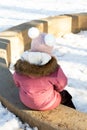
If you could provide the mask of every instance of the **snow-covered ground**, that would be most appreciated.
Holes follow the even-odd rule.
[[[24,22],[29,21],[33,19],[37,19],[46,17],[51,16],[63,14],[77,13],[82,12],[87,12],[87,0],[75,0],[77,1],[69,0],[24,0],[26,1],[22,0],[0,0],[0,31],[1,31],[8,28],[9,27],[19,24]]]
[[[68,85],[66,88],[71,94],[73,97],[73,101],[78,111],[85,112],[87,113],[87,91],[86,93],[87,87],[87,31],[81,31],[80,33],[76,34],[71,34],[73,33],[67,34],[63,37],[57,38],[56,41],[55,47],[58,51],[57,53],[55,50],[55,55],[57,56],[59,64],[61,65],[68,78]],[[77,13],[82,12],[87,12],[87,0],[75,0],[77,1],[69,0],[12,0],[0,0],[0,32],[5,30],[6,29],[15,25],[21,24],[21,23],[29,21],[33,19],[37,19],[46,17],[51,16],[63,14]],[[20,128],[27,130],[36,130],[39,128],[30,128],[28,124],[22,124],[20,120],[13,114],[11,113],[0,104],[0,130],[4,130],[8,129],[9,130],[17,130]]]

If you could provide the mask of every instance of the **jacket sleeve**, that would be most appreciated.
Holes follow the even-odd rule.
[[[53,84],[55,90],[59,92],[60,92],[66,87],[67,83],[67,78],[63,71],[61,67],[58,68],[60,69],[58,69],[56,77],[54,75],[54,79],[52,81],[51,79],[51,83]]]
[[[19,83],[17,79],[17,74],[15,72],[13,75],[13,79],[16,86],[19,87],[20,87]]]

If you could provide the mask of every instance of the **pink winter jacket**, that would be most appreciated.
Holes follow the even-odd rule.
[[[56,71],[47,76],[38,77],[30,76],[21,75],[21,74],[15,72],[13,75],[13,78],[15,83],[18,88],[19,86],[19,92],[20,98],[23,104],[28,107],[32,109],[39,110],[50,110],[57,107],[61,102],[61,97],[59,92],[63,90],[67,83],[67,79],[62,69],[60,68],[62,67],[60,67],[56,69]]]

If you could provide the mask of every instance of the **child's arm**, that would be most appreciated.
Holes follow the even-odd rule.
[[[63,71],[61,67],[60,67],[58,71],[57,80],[56,78],[57,82],[56,81],[57,85],[56,83],[56,89],[60,91],[62,91],[65,87],[67,84],[67,78]]]
[[[53,78],[55,79],[51,79],[51,81],[50,81],[53,85],[55,90],[59,92],[60,92],[64,89],[67,84],[67,78],[63,71],[61,67],[59,65],[58,73],[57,71],[57,76]]]

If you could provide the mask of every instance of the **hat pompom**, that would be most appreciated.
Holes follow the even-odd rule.
[[[33,39],[39,36],[40,33],[38,28],[34,27],[31,27],[28,31],[28,36]]]
[[[56,41],[55,37],[51,34],[47,34],[44,39],[46,44],[50,46],[54,46],[53,45]]]

